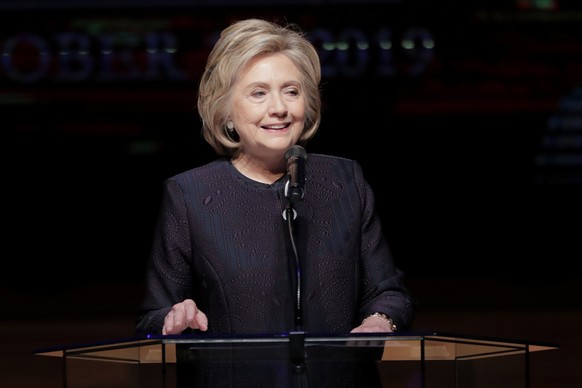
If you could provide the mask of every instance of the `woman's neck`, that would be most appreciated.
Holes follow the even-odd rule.
[[[281,178],[286,172],[283,158],[278,162],[270,163],[267,161],[251,159],[241,155],[231,160],[233,166],[242,174],[255,181],[267,184],[272,184]]]

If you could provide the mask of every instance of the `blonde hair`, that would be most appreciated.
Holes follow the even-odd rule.
[[[303,75],[302,84],[306,98],[305,126],[298,142],[303,143],[314,136],[318,129],[321,118],[321,100],[319,87],[321,79],[320,59],[314,46],[296,26],[291,24],[283,26],[262,19],[246,19],[234,23],[222,31],[218,40],[209,55],[204,72],[200,80],[197,104],[198,112],[202,120],[202,135],[218,154],[233,156],[240,151],[241,143],[226,129],[226,123],[231,112],[230,99],[232,88],[237,79],[239,72],[250,61],[258,56],[269,53],[281,53],[290,59]]]

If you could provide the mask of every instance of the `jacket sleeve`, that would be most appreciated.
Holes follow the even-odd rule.
[[[361,285],[360,320],[376,312],[384,313],[390,317],[400,330],[410,328],[414,312],[414,302],[406,286],[404,273],[397,267],[382,229],[381,222],[375,210],[375,198],[372,188],[365,179],[360,165],[354,161],[354,176],[363,206],[361,230],[361,266],[362,280]]]
[[[186,206],[183,195],[176,181],[172,179],[167,179],[164,184],[160,209],[154,232],[149,260],[146,268],[144,298],[139,310],[136,325],[136,335],[161,334],[164,319],[174,304],[182,301],[187,298],[192,298],[191,247]]]

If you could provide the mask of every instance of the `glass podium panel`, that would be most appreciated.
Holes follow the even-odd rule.
[[[495,387],[529,388],[529,373],[530,353],[539,351],[557,349],[558,345],[433,333],[393,333],[330,335],[317,335],[301,332],[292,332],[275,336],[210,336],[205,334],[124,339],[84,345],[62,346],[34,351],[38,355],[62,358],[64,388],[122,387],[126,388],[245,387],[286,387],[413,388],[462,387],[466,388]]]

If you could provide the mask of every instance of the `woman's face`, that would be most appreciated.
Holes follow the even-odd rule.
[[[302,75],[296,66],[283,54],[276,53],[260,56],[252,60],[242,70],[234,86],[232,101],[232,111],[230,119],[233,123],[242,144],[242,153],[247,157],[260,159],[279,156],[285,153],[287,149],[297,142],[304,128],[305,106],[305,98],[302,86]]]

